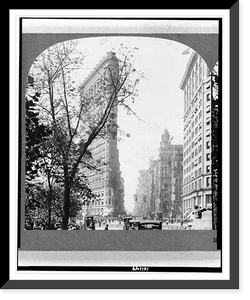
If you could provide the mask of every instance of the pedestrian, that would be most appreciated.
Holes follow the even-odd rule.
[[[110,225],[106,224],[105,229],[105,230],[109,230],[108,226]]]
[[[34,223],[33,230],[39,230],[40,229],[38,225],[38,222],[36,220]]]
[[[199,218],[198,213],[198,207],[196,204],[194,207],[193,215],[196,216],[194,217],[198,219]]]
[[[131,229],[131,230],[135,230],[135,228],[134,224],[132,224]]]

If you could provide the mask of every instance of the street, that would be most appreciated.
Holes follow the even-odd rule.
[[[162,230],[178,230],[185,229],[185,226],[181,227],[181,224],[179,223],[168,224],[167,226],[166,222],[163,222],[162,225]],[[106,223],[110,226],[108,226],[109,230],[123,230],[124,223],[122,221],[120,225],[118,221],[111,222],[113,221]],[[100,227],[98,223],[96,223],[95,230],[104,230],[105,228],[105,224],[102,224]]]

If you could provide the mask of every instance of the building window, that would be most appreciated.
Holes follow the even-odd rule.
[[[206,186],[209,187],[210,187],[210,178],[208,176],[206,179]]]
[[[212,200],[211,195],[206,195],[205,197],[206,201],[206,205],[209,204],[213,203],[212,202]]]
[[[211,143],[212,142],[208,141],[206,143],[206,149],[210,149]]]
[[[202,115],[202,111],[200,111],[199,114],[199,119],[201,119]]]
[[[206,160],[209,161],[210,161],[210,153],[207,153],[206,156]]]
[[[208,165],[206,167],[206,171],[208,174],[211,170],[211,167],[212,166]]]

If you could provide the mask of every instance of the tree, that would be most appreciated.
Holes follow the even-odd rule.
[[[27,81],[27,91],[25,101],[26,108],[25,113],[25,117],[26,137],[25,141],[26,151],[26,215],[28,214],[32,215],[34,211],[41,207],[41,201],[37,201],[37,193],[34,193],[33,189],[35,185],[38,192],[39,190],[45,198],[45,191],[41,188],[40,184],[33,181],[38,175],[41,164],[43,150],[41,146],[47,139],[51,135],[51,131],[49,127],[39,122],[39,113],[35,109],[40,97],[40,93],[34,90],[34,79],[32,76],[28,76]],[[50,222],[50,215],[49,217],[49,224]]]
[[[37,173],[37,159],[40,159],[41,149],[37,146],[40,144],[41,140],[47,137],[51,134],[51,130],[46,125],[39,123],[39,113],[35,109],[36,105],[38,102],[40,97],[40,93],[38,91],[34,91],[34,79],[32,76],[28,76],[26,89],[27,89],[25,101],[25,107],[26,105],[25,114],[25,121],[26,137],[25,141],[26,155],[26,178],[32,179],[32,178],[36,177]]]
[[[77,41],[70,41],[54,45],[42,53],[36,60],[32,66],[30,72],[35,79],[36,85],[36,89],[41,95],[40,100],[36,107],[39,114],[39,119],[42,124],[48,125],[52,132],[51,137],[53,146],[53,152],[58,154],[56,164],[62,172],[63,196],[63,214],[62,229],[67,229],[68,220],[70,215],[70,210],[72,194],[76,179],[80,171],[85,167],[90,167],[97,168],[93,164],[93,159],[89,148],[95,139],[100,138],[117,138],[116,109],[119,106],[125,108],[128,113],[137,116],[131,108],[131,103],[133,103],[138,92],[136,88],[142,75],[137,72],[132,63],[133,56],[136,49],[129,50],[122,46],[120,52],[120,60],[110,51],[107,62],[100,75],[101,83],[97,93],[86,93],[84,85],[79,89],[73,79],[73,72],[81,67],[84,57],[77,49]]]
[[[43,220],[46,224],[46,228],[51,228],[51,217],[62,218],[62,189],[61,185],[62,181],[62,170],[60,166],[61,165],[53,143],[52,132],[48,124],[45,125],[40,122],[39,113],[36,106],[39,101],[40,93],[34,90],[34,78],[29,75],[27,82],[26,105],[25,122],[26,120],[26,204],[25,209],[26,215],[26,219],[33,223],[36,219]],[[70,217],[74,217],[81,208],[82,202],[76,196],[77,194],[75,190],[71,206]],[[78,190],[85,189],[82,193],[82,197],[87,194],[90,198],[93,197],[87,186],[86,178],[85,181],[76,180]]]

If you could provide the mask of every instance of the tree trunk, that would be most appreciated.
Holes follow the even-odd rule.
[[[52,195],[52,190],[50,189],[48,203],[49,201],[48,206],[48,229],[50,229],[51,225],[51,209]]]
[[[51,209],[52,201],[52,186],[50,180],[50,175],[48,175],[48,180],[49,190],[48,205],[48,229],[52,229],[50,228],[51,226],[51,217],[52,207]]]
[[[70,201],[70,186],[69,182],[65,182],[64,191],[64,198],[63,213],[62,228],[63,230],[67,230],[68,221],[69,217]]]

